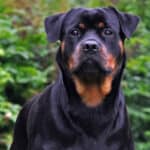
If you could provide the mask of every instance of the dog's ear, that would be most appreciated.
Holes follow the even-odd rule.
[[[121,28],[121,29],[123,33],[126,38],[130,38],[133,33],[135,30],[140,20],[141,19],[137,16],[131,14],[125,13],[119,11],[113,7],[109,7],[117,16],[118,17]]]
[[[63,14],[58,14],[51,16],[47,17],[45,20],[45,30],[47,34],[47,37],[50,42],[57,42],[55,41],[60,40],[61,36],[60,37],[62,28],[63,21],[65,17],[65,14],[61,13]]]

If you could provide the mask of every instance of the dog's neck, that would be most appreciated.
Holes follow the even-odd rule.
[[[120,69],[114,78],[114,79],[112,82],[112,87],[109,93],[104,99],[102,104],[98,105],[95,107],[88,107],[82,102],[82,98],[81,97],[78,93],[76,89],[76,87],[73,80],[72,79],[69,75],[67,71],[61,66],[61,62],[57,61],[61,69],[60,70],[59,81],[60,79],[63,83],[62,84],[66,90],[67,99],[64,99],[65,103],[65,105],[68,105],[69,110],[67,110],[73,121],[77,123],[82,129],[87,130],[87,132],[94,135],[98,134],[93,132],[96,132],[92,130],[92,128],[97,129],[99,129],[99,126],[103,124],[101,121],[102,120],[106,121],[105,117],[106,118],[112,120],[109,118],[112,118],[115,113],[116,106],[118,102],[117,103],[119,92],[120,94],[120,84],[123,71],[125,64],[125,57],[124,60],[122,64],[121,65]],[[86,124],[90,124],[89,125],[87,129]]]
[[[63,67],[66,66],[62,63],[64,62],[61,55],[61,51],[59,48],[59,50],[56,57],[57,62],[60,68],[60,73],[63,79],[64,85],[66,89],[69,100],[70,98],[71,104],[75,99],[75,103],[78,102],[84,102],[85,99],[85,103],[83,103],[88,105],[86,106],[96,106],[102,103],[107,99],[110,98],[114,100],[118,91],[120,87],[121,78],[123,73],[124,67],[125,67],[126,55],[124,54],[122,62],[118,68],[119,68],[117,72],[114,77],[111,75],[104,77],[103,81],[101,85],[86,85],[79,81],[78,78],[72,76],[66,68]],[[100,100],[97,100],[98,99]]]
[[[106,95],[111,91],[112,85],[112,79],[113,79],[112,75],[107,76],[103,77],[103,78],[100,84],[94,83],[96,84],[88,84],[84,83],[79,79],[77,77],[73,77],[73,79],[72,79],[74,82],[76,89],[77,92],[81,98],[82,102],[88,107],[95,107],[103,103],[103,101]]]

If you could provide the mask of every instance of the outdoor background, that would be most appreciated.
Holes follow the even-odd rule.
[[[58,43],[54,44],[48,44],[44,30],[43,22],[45,17],[54,13],[63,12],[73,7],[91,7],[114,6],[120,10],[132,13],[141,16],[141,23],[131,39],[126,40],[126,51],[128,55],[127,65],[124,74],[122,85],[123,90],[126,98],[126,102],[128,106],[128,110],[135,142],[136,146],[136,150],[150,150],[150,0],[56,0],[0,0],[0,150],[8,150],[12,139],[12,134],[15,121],[18,113],[25,101],[41,91],[45,87],[55,79],[57,70],[56,72],[55,54],[58,47]]]

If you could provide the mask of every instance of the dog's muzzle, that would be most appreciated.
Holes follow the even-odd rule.
[[[94,40],[88,40],[84,41],[81,45],[81,51],[82,49],[83,53],[94,54],[98,52],[100,48],[100,44],[98,44],[98,42]]]

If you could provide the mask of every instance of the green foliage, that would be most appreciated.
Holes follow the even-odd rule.
[[[41,0],[37,1],[23,0],[6,0],[4,1],[0,0],[0,149],[3,150],[9,149],[12,138],[12,130],[18,113],[23,103],[32,96],[39,92],[49,83],[54,79],[55,75],[54,56],[57,45],[48,45],[44,31],[44,27],[43,23],[44,17],[49,15],[52,13],[56,13],[64,11],[72,7],[78,7],[85,6],[83,7],[115,6],[121,10],[139,15],[141,18],[141,22],[136,32],[131,39],[126,41],[126,50],[128,55],[127,64],[122,84],[128,106],[132,128],[137,150],[150,150],[150,88],[149,84],[150,78],[150,51],[149,53],[150,46],[149,42],[150,36],[150,1],[148,0],[141,1],[133,0],[123,0],[121,1],[115,0],[60,0],[56,1],[52,0]]]
[[[0,66],[0,83],[1,87],[0,89],[4,98],[4,99],[8,99],[10,97],[5,97],[7,96],[5,92],[7,86],[11,86],[11,88],[16,89],[23,89],[23,88],[27,89],[26,92],[26,97],[22,96],[25,98],[27,98],[37,92],[43,85],[47,83],[47,78],[48,72],[49,70],[53,70],[53,66],[50,66],[51,62],[50,58],[51,54],[47,49],[46,44],[47,46],[46,37],[44,32],[44,28],[40,26],[35,28],[36,25],[32,22],[26,18],[26,13],[24,9],[23,9],[21,13],[19,9],[19,11],[14,8],[13,12],[14,13],[10,14],[5,13],[0,19],[0,57],[1,61]],[[25,91],[19,91],[21,92],[19,97],[21,97],[24,92]],[[11,93],[12,95],[16,93]]]
[[[48,51],[48,47],[46,37],[44,31],[43,24],[42,20],[43,20],[42,16],[37,17],[34,12],[29,15],[33,18],[28,18],[26,7],[21,9],[17,9],[18,6],[14,6],[13,5],[13,1],[9,0],[6,3],[2,2],[2,6],[0,6],[1,15],[0,16],[0,149],[4,149],[8,148],[12,138],[12,130],[18,113],[20,109],[20,105],[18,104],[23,104],[26,100],[40,91],[47,84],[52,81],[54,74],[54,66],[52,65],[53,51]],[[12,6],[8,10],[7,6]],[[40,22],[37,21],[40,20]]]
[[[128,106],[128,110],[130,115],[130,119],[134,136],[134,137],[136,144],[136,150],[149,150],[150,148],[150,135],[149,137],[150,129],[150,88],[149,84],[150,80],[150,53],[149,51],[150,47],[149,40],[150,36],[149,31],[150,33],[150,28],[148,18],[150,18],[150,5],[148,5],[149,1],[147,0],[145,1],[136,1],[136,6],[133,1],[130,1],[130,5],[125,5],[128,7],[123,7],[123,3],[128,3],[128,1],[124,1],[124,2],[119,4],[123,10],[133,12],[141,16],[141,22],[139,26],[138,30],[135,35],[130,41],[126,41],[127,47],[128,58],[127,62],[127,66],[125,71],[124,80],[122,84],[126,98]],[[143,6],[144,6],[144,9],[138,9]]]
[[[8,149],[11,143],[12,139],[12,129],[16,120],[17,115],[19,110],[20,110],[20,106],[19,105],[15,105],[8,102],[1,102],[0,105],[0,148],[1,150],[6,149]]]

